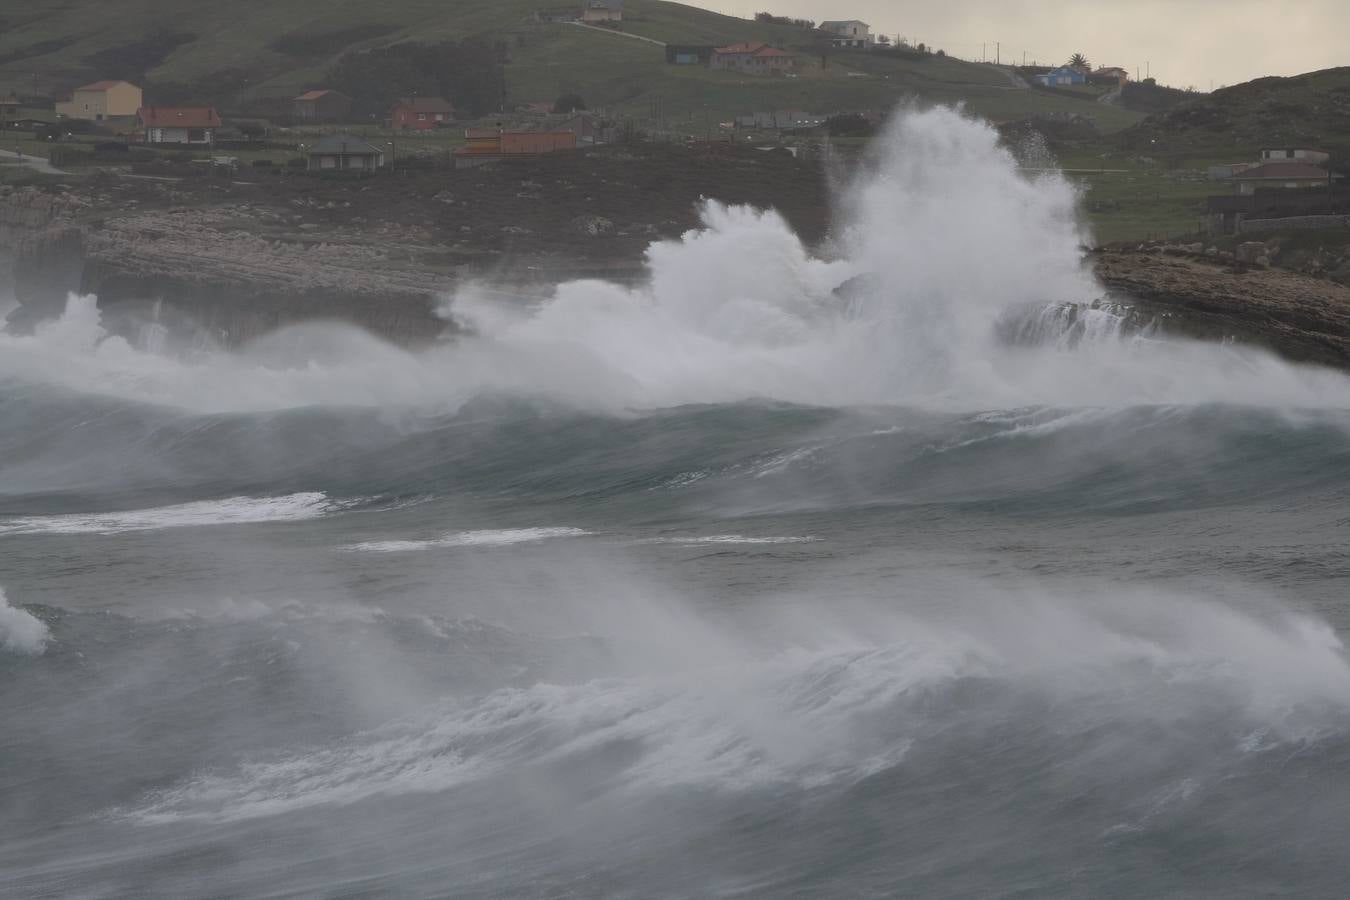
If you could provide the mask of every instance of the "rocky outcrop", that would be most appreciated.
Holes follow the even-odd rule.
[[[1148,251],[1144,252],[1103,252],[1094,257],[1096,275],[1115,297],[1156,315],[1160,326],[1168,333],[1211,340],[1231,340],[1265,347],[1289,359],[1350,369],[1350,287],[1284,270],[1245,266],[1221,260]]]
[[[8,322],[19,331],[60,312],[69,292],[96,293],[106,321],[115,331],[151,313],[171,327],[206,331],[214,340],[236,344],[292,322],[317,319],[348,320],[397,341],[412,343],[434,339],[448,327],[435,313],[439,294],[455,283],[455,271],[427,264],[417,256],[435,251],[388,229],[367,236],[329,227],[322,235],[299,214],[285,214],[255,202],[171,204],[176,198],[171,187],[133,184],[80,193],[19,190],[0,196],[0,235],[10,249],[0,275],[10,281],[20,306]]]

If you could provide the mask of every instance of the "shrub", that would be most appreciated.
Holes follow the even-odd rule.
[[[301,157],[297,157],[289,160],[286,165],[290,168],[295,169],[301,169],[307,167],[307,160]]]
[[[252,166],[255,168],[271,168],[274,164],[272,160],[268,159],[258,159],[253,161]]]

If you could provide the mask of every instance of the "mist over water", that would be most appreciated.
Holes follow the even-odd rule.
[[[840,221],[826,247],[806,247],[776,212],[705,204],[702,229],[649,248],[644,285],[568,282],[541,303],[502,303],[500,291],[466,287],[444,301],[459,335],[414,353],[337,323],[294,327],[232,353],[107,335],[93,297],[71,297],[64,316],[27,336],[0,335],[0,777],[0,893],[17,896],[1141,896],[1338,895],[1350,873],[1340,849],[1350,807],[1350,665],[1343,646],[1350,567],[1350,384],[1341,373],[1289,365],[1263,352],[1127,332],[1082,263],[1075,191],[1060,176],[1026,178],[988,125],[942,109],[904,114],[839,197]]]

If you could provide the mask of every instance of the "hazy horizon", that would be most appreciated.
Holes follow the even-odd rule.
[[[1342,0],[1305,0],[1297,5],[1274,6],[1267,0],[1232,0],[1222,3],[1205,0],[1144,0],[1125,6],[1100,2],[1079,3],[1067,16],[1063,7],[1027,0],[965,0],[958,7],[877,0],[854,0],[837,7],[814,0],[688,0],[695,6],[743,17],[762,11],[817,20],[851,18],[867,20],[876,32],[926,43],[968,60],[1000,56],[1003,62],[1061,63],[1075,52],[1083,52],[1094,65],[1124,66],[1132,73],[1148,71],[1162,83],[1205,90],[1269,75],[1289,75],[1350,64],[1344,33],[1350,26],[1350,6]],[[1271,39],[1274,15],[1280,17],[1278,42]]]

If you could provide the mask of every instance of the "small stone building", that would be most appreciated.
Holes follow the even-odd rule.
[[[357,136],[343,133],[324,137],[309,149],[307,155],[307,167],[308,171],[355,172],[374,172],[384,166],[384,154],[381,148]]]

